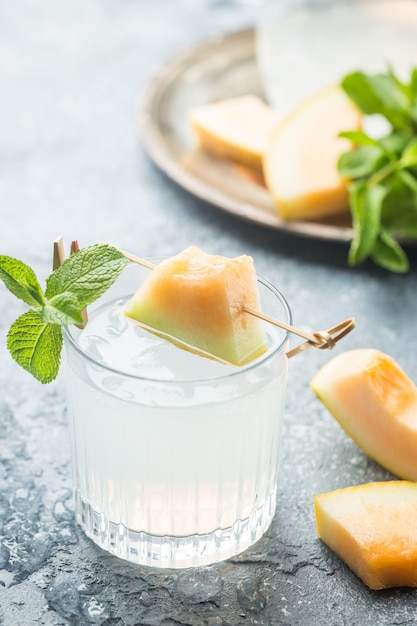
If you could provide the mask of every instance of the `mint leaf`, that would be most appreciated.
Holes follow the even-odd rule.
[[[76,296],[82,309],[102,295],[108,289],[128,263],[127,259],[115,248],[106,244],[97,244],[84,248],[82,248],[68,259],[48,277],[45,295],[49,299],[69,291]]]
[[[42,306],[45,301],[43,293],[35,274],[32,269],[23,262],[14,258],[7,256],[0,256],[0,278],[8,289],[17,297],[26,303],[31,306]]]
[[[396,78],[392,72],[388,74],[380,74],[370,77],[370,81],[375,92],[379,98],[382,105],[381,112],[392,125],[395,128],[399,130],[405,130],[412,127],[412,117],[410,114],[410,102],[400,83]]]
[[[399,79],[399,78],[395,73],[392,66],[390,65],[387,72],[388,75],[393,82],[406,97],[408,100],[410,97],[410,86]]]
[[[392,132],[387,135],[379,139],[378,143],[387,155],[393,159],[398,159],[410,140],[411,135],[408,133]]]
[[[377,240],[373,248],[372,257],[374,261],[382,267],[393,272],[404,273],[409,270],[409,263],[406,254],[395,239],[385,230],[381,229]]]
[[[362,145],[354,150],[343,153],[340,157],[338,163],[338,172],[344,177],[351,179],[369,176],[377,171],[381,165],[381,160],[384,159],[383,163],[386,163],[386,159],[383,155],[382,150],[378,147],[367,145]]]
[[[417,167],[417,138],[413,138],[407,145],[404,150],[401,157],[400,162],[400,166],[404,168],[412,168]]]
[[[50,299],[47,305],[44,306],[42,310],[42,320],[46,322],[58,324],[81,324],[83,321],[82,308],[77,297],[70,292],[65,292]]]
[[[407,170],[399,170],[390,178],[390,187],[382,205],[381,223],[384,229],[390,232],[391,235],[400,235],[412,238],[417,238],[417,181]]]
[[[405,170],[398,170],[397,175],[403,183],[416,198],[417,201],[417,181],[416,177],[409,172]],[[399,213],[402,211],[396,211]],[[398,209],[398,204],[396,208]]]
[[[360,145],[373,146],[380,149],[380,146],[377,140],[371,137],[362,131],[343,131],[337,136],[345,138],[351,141],[358,146]]]
[[[354,235],[349,252],[348,261],[350,265],[355,265],[361,262],[371,254],[377,240],[380,229],[381,214],[382,202],[386,194],[386,188],[382,185],[369,185],[365,182],[351,184],[351,204]]]
[[[411,97],[417,100],[417,68],[413,68],[412,73],[411,71],[410,89],[410,93]]]
[[[42,383],[47,383],[55,379],[58,373],[60,362],[60,355],[62,347],[62,331],[59,325],[48,323],[42,320],[42,311],[38,310],[30,310],[21,315],[10,327],[7,337],[7,346],[14,360],[22,367]]]
[[[388,231],[393,235],[406,237],[412,239],[417,239],[417,207],[407,207],[402,210],[400,216],[395,216],[391,221],[388,219],[384,219],[382,223],[386,229]]]
[[[393,128],[403,131],[414,127],[413,116],[411,115],[410,100],[401,88],[393,74],[385,74],[367,75],[362,72],[354,72],[344,77],[341,84],[342,87],[351,100],[357,105],[362,112],[368,115],[381,114],[392,124]]]
[[[417,68],[414,68],[411,73],[411,76],[409,88],[410,90],[411,110],[413,117],[413,119],[417,119]]]
[[[342,88],[349,97],[358,107],[362,112],[368,115],[383,113],[383,106],[378,95],[375,91],[369,76],[362,72],[357,71],[347,75],[343,79],[341,83]]]

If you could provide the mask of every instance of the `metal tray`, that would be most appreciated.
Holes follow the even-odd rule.
[[[187,113],[192,107],[218,100],[250,93],[264,97],[255,59],[255,35],[253,30],[245,30],[207,40],[176,55],[165,64],[150,83],[144,95],[139,114],[140,136],[151,158],[163,172],[181,186],[199,198],[237,216],[281,231],[325,240],[350,241],[353,236],[349,216],[334,216],[321,220],[289,222],[283,220],[277,215],[272,198],[267,189],[251,178],[250,173],[225,160],[210,155],[198,149],[187,119]]]

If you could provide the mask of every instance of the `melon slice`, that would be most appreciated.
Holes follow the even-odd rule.
[[[417,483],[405,481],[390,481],[350,487],[319,495],[314,498],[317,530],[319,536],[353,571],[369,587],[375,590],[397,586],[417,587]]]
[[[314,376],[310,384],[312,389],[345,431],[363,451],[385,468],[400,478],[417,481],[417,388],[393,359],[380,351],[373,349],[358,349],[342,353],[331,360]]]
[[[348,203],[347,181],[338,175],[337,164],[340,154],[352,147],[351,141],[337,136],[341,131],[361,129],[361,114],[338,86],[318,94],[301,105],[279,123],[274,132],[264,156],[264,171],[265,181],[275,200],[278,212],[283,219],[310,219],[348,211]]]
[[[221,256],[209,255],[195,246],[191,246],[176,256],[163,261],[153,270],[128,303],[125,313],[151,330],[188,347],[236,365],[241,365],[259,356],[267,350],[266,334],[263,320],[243,311],[241,306],[246,305],[260,312],[259,294],[256,275],[252,258],[245,255],[232,259]]]
[[[227,158],[262,173],[262,159],[273,130],[279,120],[278,114],[269,107],[261,100],[255,96],[249,95],[216,102],[198,107],[189,111],[189,119],[201,147],[219,156]]]

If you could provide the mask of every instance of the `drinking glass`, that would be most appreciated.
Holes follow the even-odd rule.
[[[409,80],[411,68],[416,64],[417,36],[417,0],[265,0],[257,25],[256,44],[256,56],[267,99],[273,107],[285,115],[302,101],[316,93],[339,82],[346,73],[357,70],[373,73],[386,71],[391,65],[402,79]]]
[[[89,311],[89,321],[85,330],[69,326],[64,332],[69,425],[77,520],[87,535],[97,544],[109,552],[134,563],[173,568],[205,565],[225,559],[239,553],[258,540],[269,526],[275,511],[280,438],[287,374],[287,333],[268,324],[268,352],[243,367],[228,366],[188,352],[142,329],[124,316],[123,307],[150,270],[132,264],[127,267],[113,286]],[[284,298],[274,286],[259,277],[259,287],[263,311],[288,323],[291,319],[290,310]],[[114,362],[106,362],[100,347],[114,350]],[[94,323],[105,319],[97,331]],[[138,353],[131,337],[138,340]],[[119,339],[123,349],[116,352]],[[134,333],[123,340],[124,332]]]

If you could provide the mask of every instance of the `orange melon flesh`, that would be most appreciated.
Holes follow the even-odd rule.
[[[400,478],[417,481],[417,388],[395,361],[389,356],[375,349],[359,349],[342,353],[328,362],[313,378],[310,384],[312,389],[345,431],[363,451],[385,468]]]
[[[375,590],[398,586],[417,587],[417,483],[404,481],[374,483],[342,489],[316,496],[314,502],[318,535],[353,571],[369,587]]]
[[[218,156],[225,157],[262,173],[262,158],[273,130],[279,119],[279,115],[256,96],[248,95],[220,101],[197,107],[189,112],[189,120],[201,147]]]
[[[162,262],[153,270],[128,303],[125,313],[146,327],[188,347],[236,365],[241,365],[259,356],[267,350],[266,334],[263,321],[242,311],[242,306],[246,305],[260,312],[259,294],[256,275],[252,258],[245,255],[232,259],[221,256],[209,255],[195,246],[191,246],[176,256]]]
[[[338,174],[337,163],[341,154],[353,145],[347,140],[337,136],[341,131],[358,130],[361,126],[361,115],[338,86],[320,93],[299,106],[276,127],[264,156],[264,173],[266,185],[274,197],[278,212],[282,218],[290,220],[297,219],[311,219],[348,211],[348,200],[347,181]]]

